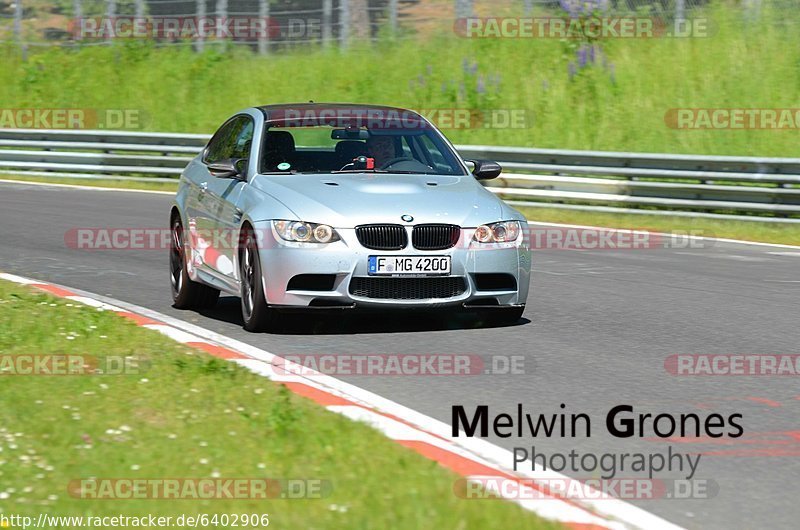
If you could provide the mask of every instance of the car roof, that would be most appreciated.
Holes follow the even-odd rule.
[[[258,106],[257,108],[263,111],[268,118],[270,112],[279,111],[283,112],[287,110],[309,111],[334,110],[367,110],[396,111],[405,113],[419,117],[421,117],[419,114],[409,109],[398,107],[379,105],[344,103],[318,103],[307,102],[305,103],[297,103],[275,104]]]
[[[285,122],[290,116],[295,118],[313,116],[323,118],[332,114],[338,117],[351,116],[365,116],[369,113],[374,116],[376,114],[387,120],[400,118],[414,122],[420,125],[426,125],[426,120],[415,111],[398,107],[362,104],[342,103],[312,103],[297,103],[277,104],[255,107],[262,111],[268,124],[276,124]]]

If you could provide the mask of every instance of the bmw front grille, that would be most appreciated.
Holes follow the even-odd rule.
[[[405,229],[402,225],[384,224],[375,224],[356,227],[356,234],[360,244],[366,248],[376,250],[401,250],[407,246],[407,234]]]
[[[415,248],[421,250],[443,250],[451,248],[455,246],[459,239],[461,231],[460,227],[456,225],[442,224],[422,224],[414,226],[412,233],[412,243]]]
[[[360,244],[366,248],[376,250],[401,250],[407,247],[408,241],[406,228],[400,225],[388,224],[374,224],[356,227],[356,234]],[[412,234],[412,244],[415,249],[426,251],[443,250],[455,247],[460,237],[461,229],[458,225],[444,224],[421,224],[413,227]]]

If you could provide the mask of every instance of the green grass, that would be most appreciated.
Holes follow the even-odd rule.
[[[706,10],[692,11],[713,21],[713,36],[702,38],[606,39],[595,64],[583,69],[570,81],[567,64],[576,60],[576,40],[491,38],[471,39],[456,37],[450,25],[409,40],[354,46],[346,52],[308,48],[260,57],[243,48],[223,52],[211,50],[198,55],[186,47],[156,49],[144,42],[128,42],[105,48],[31,50],[29,61],[23,62],[15,49],[7,50],[0,76],[0,99],[5,107],[142,109],[148,130],[210,133],[234,111],[257,104],[313,100],[377,103],[417,108],[524,109],[533,116],[526,128],[481,128],[444,131],[457,143],[533,146],[537,147],[772,156],[797,156],[797,130],[677,130],[667,127],[664,117],[669,109],[688,107],[799,108],[800,100],[800,52],[795,31],[800,15],[787,9],[775,12],[765,5],[758,20],[748,22],[738,3],[719,0]],[[475,75],[463,69],[463,62],[478,65]],[[485,78],[485,93],[477,91],[479,76]]]
[[[367,426],[347,420],[229,362],[194,351],[110,313],[75,304],[5,282],[0,282],[0,358],[18,354],[64,354],[130,357],[139,368],[128,375],[3,376],[0,405],[0,513],[26,515],[155,515],[269,513],[271,526],[278,528],[556,528],[513,504],[498,501],[478,502],[459,499],[452,492],[456,475],[389,440]],[[69,481],[82,478],[213,478],[298,478],[330,480],[331,494],[321,499],[266,500],[90,500],[73,498],[66,493]]]
[[[529,220],[547,222],[593,226],[644,230],[656,232],[674,232],[680,234],[690,233],[699,236],[735,239],[749,241],[793,245],[800,245],[800,224],[791,224],[702,218],[698,217],[671,217],[642,214],[625,214],[577,211],[568,209],[525,207],[514,206],[524,213]]]

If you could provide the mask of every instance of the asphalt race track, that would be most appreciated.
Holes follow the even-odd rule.
[[[166,251],[145,250],[89,251],[66,248],[65,231],[80,227],[139,228],[168,227],[169,195],[79,190],[21,184],[0,184],[0,269],[128,301],[201,326],[279,354],[434,353],[525,356],[525,374],[422,377],[346,377],[347,381],[450,424],[451,406],[488,404],[493,413],[514,412],[518,402],[529,412],[559,412],[563,402],[568,412],[584,412],[592,417],[592,438],[491,439],[506,448],[534,445],[540,453],[648,453],[675,450],[703,455],[695,478],[710,479],[718,488],[713,498],[642,500],[633,503],[679,525],[691,528],[796,528],[800,513],[800,462],[800,389],[794,376],[691,377],[670,375],[663,363],[672,354],[800,354],[800,250],[716,242],[701,249],[595,250],[539,250],[534,253],[534,279],[523,324],[501,328],[455,327],[434,319],[392,319],[355,315],[346,321],[300,316],[291,333],[250,335],[241,328],[238,298],[222,298],[217,308],[202,315],[171,308]],[[744,437],[676,443],[660,439],[615,439],[603,436],[605,412],[623,402],[642,412],[743,414]],[[679,479],[681,472],[658,476]]]

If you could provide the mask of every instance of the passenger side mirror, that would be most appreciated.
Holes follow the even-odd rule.
[[[488,160],[466,160],[466,162],[471,163],[473,166],[472,172],[476,179],[481,180],[486,180],[493,179],[500,175],[502,171],[502,167],[496,162]]]
[[[231,178],[240,180],[244,180],[246,176],[246,171],[248,160],[246,159],[227,159],[208,164],[208,169],[212,176],[219,178]]]

